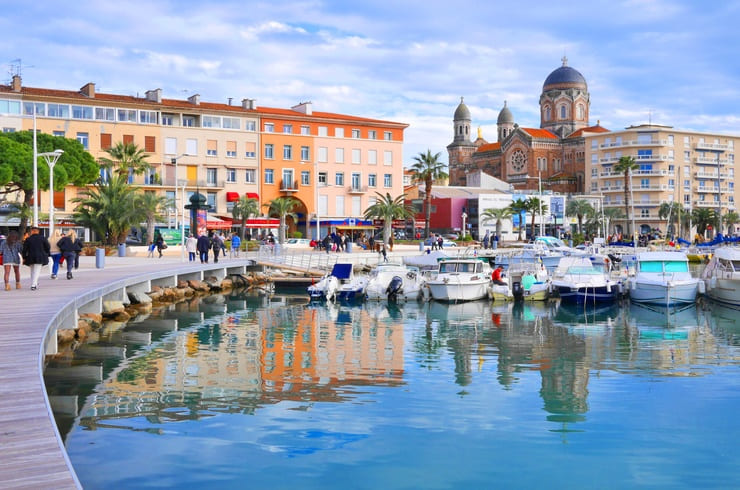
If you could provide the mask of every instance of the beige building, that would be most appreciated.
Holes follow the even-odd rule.
[[[605,209],[612,207],[625,207],[624,173],[615,173],[614,168],[622,156],[631,156],[639,167],[631,176],[632,196],[630,200],[633,205],[635,228],[642,234],[656,228],[664,232],[669,231],[667,219],[659,217],[659,209],[662,203],[680,202],[684,210],[707,208],[725,215],[729,212],[737,212],[736,203],[739,197],[734,184],[735,147],[740,144],[740,136],[693,132],[660,125],[629,126],[626,130],[594,134],[585,133],[586,189],[589,194],[602,196]],[[609,233],[632,230],[631,222],[627,227],[627,220],[623,219],[611,226]],[[681,230],[684,238],[693,236],[693,230]],[[633,214],[630,209],[630,223]]]

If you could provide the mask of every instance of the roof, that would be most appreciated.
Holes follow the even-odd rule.
[[[514,123],[514,118],[512,113],[507,106],[507,102],[504,100],[504,106],[501,110],[498,116],[497,120],[497,124]]]
[[[456,109],[455,114],[454,112],[453,120],[471,120],[471,115],[469,110],[463,101],[463,97],[461,97],[460,103]]]
[[[543,90],[550,86],[564,85],[569,86],[573,84],[577,84],[585,86],[587,85],[586,81],[582,74],[573,68],[567,65],[567,58],[563,57],[563,65],[554,70],[546,79],[543,85]]]
[[[533,128],[519,128],[534,138],[559,139],[555,134],[550,131],[545,129]]]
[[[570,134],[565,138],[571,138],[582,137],[584,133],[588,132],[591,133],[600,133],[611,132],[609,130],[597,124],[597,125],[589,127],[579,129]]]
[[[500,142],[495,142],[497,143],[491,143],[480,145],[476,151],[477,152],[482,152],[500,150],[501,146]]]

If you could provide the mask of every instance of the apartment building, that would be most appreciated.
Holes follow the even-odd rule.
[[[24,87],[19,76],[14,76],[10,85],[0,85],[0,126],[3,131],[32,130],[35,118],[38,131],[78,140],[96,159],[107,156],[105,150],[120,142],[133,143],[143,149],[152,168],[146,175],[129,177],[131,183],[170,197],[175,204],[166,223],[173,226],[183,217],[183,207],[195,192],[203,194],[212,208],[211,215],[228,219],[234,202],[243,196],[257,199],[263,205],[280,196],[291,196],[297,200],[297,222],[290,222],[291,229],[309,229],[318,209],[323,231],[336,220],[359,217],[373,200],[369,190],[377,187],[396,196],[402,193],[402,149],[404,124],[345,115],[311,111],[311,103],[300,104],[290,109],[257,107],[253,99],[243,99],[240,104],[205,102],[196,94],[184,100],[163,98],[161,89],[147,90],[143,97],[98,93],[93,82],[76,91]],[[69,187],[53,195],[55,217],[61,220],[70,217],[74,210],[72,200],[79,190]],[[370,180],[379,160],[384,170],[383,181]],[[38,206],[45,211],[51,204],[49,193],[43,193]],[[346,172],[348,185],[344,184],[342,172]],[[351,166],[351,171],[339,170]]]
[[[671,202],[681,203],[684,210],[699,208],[709,208],[724,215],[731,211],[737,212],[736,202],[740,198],[734,185],[734,149],[740,142],[740,136],[693,132],[660,125],[640,125],[629,127],[622,131],[614,131],[596,134],[584,133],[586,141],[585,149],[587,162],[586,187],[592,195],[602,195],[604,207],[624,207],[624,173],[615,173],[614,168],[622,156],[631,156],[640,167],[633,172],[631,178],[633,212],[629,213],[629,221],[634,216],[635,227],[639,234],[655,229],[669,231],[667,219],[659,217],[659,209],[662,203]],[[610,232],[625,232],[632,229],[632,225],[626,226],[628,220],[623,219]]]

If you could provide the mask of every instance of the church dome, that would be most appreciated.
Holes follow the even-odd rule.
[[[464,103],[462,96],[460,103],[455,111],[453,119],[456,120],[471,120],[471,115],[468,107]]]
[[[579,84],[585,87],[587,84],[585,79],[581,73],[575,69],[567,65],[567,58],[563,57],[563,65],[552,72],[546,79],[543,86],[543,89],[549,86]]]
[[[507,102],[505,100],[504,106],[500,112],[498,116],[497,123],[500,124],[507,124],[514,123],[514,118],[512,113],[507,106]]]

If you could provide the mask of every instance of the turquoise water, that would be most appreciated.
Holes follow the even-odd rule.
[[[304,296],[247,297],[216,296],[154,312],[148,319],[104,331],[98,343],[82,347],[75,358],[50,365],[46,381],[71,461],[85,489],[161,487],[196,488],[406,489],[493,488],[736,488],[740,486],[737,412],[740,404],[740,312],[710,304],[672,313],[628,305],[591,309],[546,305],[439,304],[337,306],[308,305]]]

